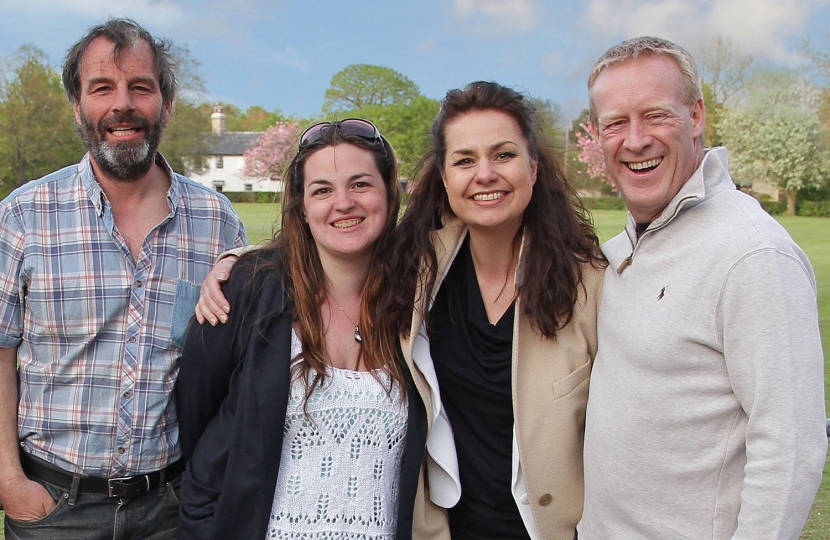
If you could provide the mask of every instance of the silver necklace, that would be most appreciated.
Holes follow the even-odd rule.
[[[351,324],[354,325],[354,340],[358,343],[362,343],[362,338],[360,334],[359,328],[359,324],[354,322],[348,315],[343,307],[327,285],[326,284],[326,288],[329,295],[334,301],[337,306]]]

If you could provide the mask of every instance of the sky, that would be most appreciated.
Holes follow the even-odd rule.
[[[45,52],[54,66],[60,66],[67,49],[90,27],[111,16],[133,18],[155,36],[169,38],[177,45],[186,46],[197,61],[207,89],[205,101],[231,103],[244,110],[253,104],[302,118],[319,114],[333,75],[351,64],[365,63],[389,67],[411,79],[428,98],[441,99],[447,91],[477,80],[491,80],[559,104],[566,119],[575,119],[587,104],[586,80],[593,62],[610,47],[627,38],[650,34],[673,40],[699,58],[701,47],[718,35],[731,38],[738,49],[772,65],[796,67],[802,63],[800,44],[807,38],[827,52],[830,48],[830,0],[313,0],[1,0],[0,57],[9,57],[23,44],[33,44]]]

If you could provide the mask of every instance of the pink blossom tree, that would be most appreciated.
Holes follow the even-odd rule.
[[[285,168],[290,162],[296,151],[300,130],[299,124],[295,122],[279,122],[269,128],[260,136],[252,147],[245,151],[244,155],[245,165],[243,169],[243,174],[250,177],[281,179]]]
[[[608,174],[604,159],[598,142],[589,128],[583,124],[580,124],[581,129],[575,133],[579,150],[577,158],[579,161],[587,165],[587,172],[589,176],[596,178],[609,185],[616,191],[616,187],[613,184]]]

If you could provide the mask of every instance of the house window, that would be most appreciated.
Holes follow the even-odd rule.
[[[247,191],[253,191],[253,185],[250,183],[245,183],[244,186],[244,190]]]
[[[217,157],[216,158],[216,169],[222,169],[224,165],[223,160],[223,156],[219,156]]]

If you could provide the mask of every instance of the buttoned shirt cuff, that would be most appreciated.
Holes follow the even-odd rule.
[[[22,341],[22,337],[16,337],[0,334],[0,348],[17,348]]]

